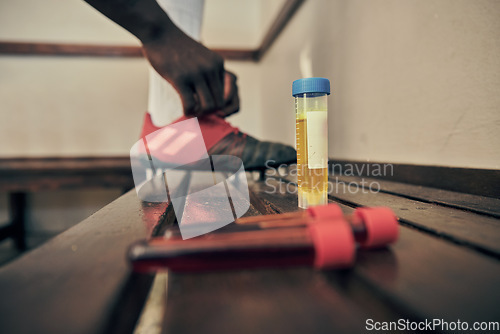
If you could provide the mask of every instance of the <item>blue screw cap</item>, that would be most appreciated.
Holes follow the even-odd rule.
[[[309,93],[323,93],[330,94],[330,82],[328,79],[319,77],[315,77],[311,78],[306,78],[300,79],[293,81],[292,88],[292,95],[295,96],[300,94]]]

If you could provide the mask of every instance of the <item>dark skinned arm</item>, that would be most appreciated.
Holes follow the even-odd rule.
[[[237,111],[239,107],[238,95],[235,76],[225,72],[223,58],[218,54],[208,49],[188,36],[175,25],[155,0],[85,0],[90,5],[137,37],[142,42],[144,54],[155,70],[177,90],[183,103],[184,113],[189,116],[199,116],[217,111],[223,116],[229,115]]]

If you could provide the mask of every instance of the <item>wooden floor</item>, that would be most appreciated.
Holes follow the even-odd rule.
[[[338,203],[345,213],[350,213],[358,206],[389,206],[397,213],[401,226],[400,240],[389,248],[378,250],[358,250],[355,267],[339,271],[318,271],[305,267],[281,269],[227,271],[198,274],[169,273],[160,328],[163,333],[363,333],[368,318],[380,322],[401,320],[420,321],[436,319],[466,322],[471,326],[476,322],[498,322],[500,318],[500,200],[490,198],[367,178],[349,177],[333,177],[330,201]],[[70,327],[72,333],[122,333],[133,332],[153,281],[153,276],[132,274],[125,258],[127,248],[133,241],[153,234],[160,235],[171,229],[174,221],[172,209],[166,203],[154,204],[141,203],[134,192],[130,192],[81,223],[34,251],[0,269],[0,333],[67,333]],[[282,213],[298,210],[293,177],[277,178],[269,177],[264,181],[249,179],[250,207],[247,215]],[[372,185],[374,193],[360,186],[363,181],[364,186]],[[358,191],[352,191],[355,184],[359,184]]]

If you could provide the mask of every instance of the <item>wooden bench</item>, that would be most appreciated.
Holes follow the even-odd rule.
[[[0,192],[7,192],[9,196],[9,208],[10,222],[0,228],[0,241],[10,237],[14,238],[18,250],[26,250],[25,233],[25,215],[27,208],[27,193],[65,189],[85,189],[118,188],[128,190],[133,187],[133,183],[130,166],[130,159],[126,157],[67,157],[63,158],[48,157],[44,158],[6,158],[0,159]]]
[[[319,271],[304,267],[280,269],[225,271],[199,274],[169,273],[167,294],[162,319],[162,332],[167,333],[358,333],[368,331],[366,326],[375,322],[420,321],[439,319],[449,322],[467,322],[470,330],[475,322],[491,322],[491,326],[498,326],[500,291],[500,199],[374,178],[334,175],[330,179],[336,188],[329,201],[338,203],[346,214],[361,206],[390,206],[400,218],[400,240],[389,248],[377,250],[358,250],[355,267],[347,270]],[[0,333],[130,333],[134,329],[154,276],[132,273],[126,259],[126,250],[133,241],[153,235],[160,235],[172,228],[175,220],[172,208],[168,203],[142,203],[133,190],[82,222],[42,246],[0,269]],[[251,206],[246,215],[281,213],[298,210],[293,176],[273,177],[268,173],[268,178],[255,180],[249,174],[249,185]],[[370,192],[366,186],[378,182],[380,192]],[[357,184],[361,191],[353,192],[344,186]],[[493,173],[494,182],[498,182],[498,173]]]

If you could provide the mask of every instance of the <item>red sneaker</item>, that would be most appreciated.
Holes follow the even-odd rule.
[[[198,118],[198,121],[208,155],[228,155],[235,156],[241,159],[247,171],[252,170],[265,169],[266,167],[277,166],[296,162],[296,152],[294,148],[290,146],[272,142],[260,141],[242,132],[237,128],[232,126],[222,118],[214,114]],[[155,126],[152,122],[150,114],[146,113],[141,134],[141,138],[145,139],[150,134],[163,128]],[[162,156],[161,152],[154,151],[147,154],[153,155],[156,161],[161,161],[168,165],[169,163],[167,158]],[[173,124],[190,119],[190,118],[183,116],[173,122]],[[203,158],[200,152],[200,159]],[[194,154],[191,150],[189,154]]]

